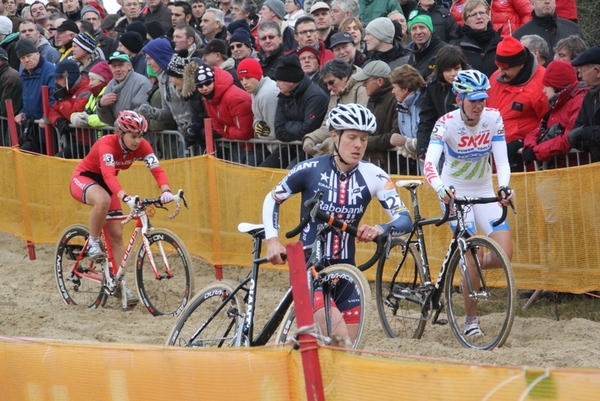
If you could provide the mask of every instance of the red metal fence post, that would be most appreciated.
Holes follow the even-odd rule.
[[[15,114],[12,99],[7,99],[5,102],[7,112],[8,124],[9,131],[11,142],[11,146],[15,147],[19,146],[17,129],[15,119]]]
[[[311,326],[314,324],[314,320],[312,306],[308,289],[307,273],[305,263],[303,247],[302,242],[293,242],[286,246],[288,259],[297,324],[299,328]],[[325,401],[318,351],[317,339],[308,334],[299,334],[300,350],[302,359],[307,397],[308,401]]]
[[[50,106],[49,99],[49,88],[45,84],[42,88],[42,95],[43,115],[43,119],[45,123],[45,131],[46,151],[46,155],[52,156],[56,153],[53,148],[52,130],[52,126],[47,120],[49,113]]]

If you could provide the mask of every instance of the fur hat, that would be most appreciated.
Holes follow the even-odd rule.
[[[302,70],[298,55],[294,53],[288,56],[281,56],[275,70],[275,75],[274,73],[275,80],[286,82],[299,83],[304,77],[304,71]]]
[[[508,68],[524,64],[527,62],[528,51],[519,40],[511,36],[507,36],[497,45],[496,56],[496,66],[503,68]]]
[[[544,86],[546,86],[561,90],[573,83],[577,81],[577,77],[575,69],[569,62],[561,60],[553,60],[546,68],[542,82]]]
[[[389,18],[385,17],[381,17],[373,20],[366,26],[365,31],[370,33],[374,37],[382,42],[392,44],[394,39],[395,31],[394,26],[392,22]]]

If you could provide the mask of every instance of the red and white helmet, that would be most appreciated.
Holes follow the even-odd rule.
[[[115,128],[122,132],[126,132],[135,133],[143,135],[147,132],[148,128],[148,123],[144,116],[136,112],[128,110],[119,111],[119,115],[115,122]]]

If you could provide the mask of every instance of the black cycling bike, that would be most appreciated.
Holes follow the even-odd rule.
[[[376,299],[379,316],[385,331],[390,337],[421,338],[428,320],[435,324],[450,324],[453,334],[462,346],[472,348],[488,350],[502,346],[510,333],[514,317],[516,304],[516,285],[510,261],[499,244],[489,237],[469,235],[464,220],[465,214],[471,205],[496,202],[500,202],[500,197],[481,198],[469,197],[455,197],[453,204],[447,205],[443,218],[423,218],[420,214],[416,190],[423,182],[416,180],[397,181],[397,186],[406,188],[411,194],[414,213],[413,229],[408,236],[393,238],[388,262],[379,264],[376,276]],[[450,218],[458,222],[442,265],[437,281],[433,282],[431,277],[423,230],[424,226],[432,224],[439,226]],[[465,297],[475,300],[477,304],[477,313],[481,328],[485,334],[481,336],[468,336],[464,334]],[[471,283],[470,273],[474,270],[479,277],[479,285],[475,287]],[[503,207],[503,215],[492,225],[497,226],[505,220],[508,208]],[[439,317],[446,305],[447,320]],[[454,210],[454,215],[450,217],[450,210]]]
[[[265,234],[263,225],[241,223],[238,227],[239,231],[250,234],[254,243],[252,268],[247,277],[238,283],[223,280],[214,283],[201,290],[190,302],[178,319],[167,339],[167,345],[191,347],[254,346],[266,345],[277,330],[276,341],[282,343],[287,341],[296,328],[291,288],[289,288],[260,332],[255,336],[254,317],[255,303],[258,292],[258,275],[260,266],[268,261],[260,256]],[[360,310],[360,317],[354,340],[349,344],[339,344],[359,348],[364,341],[363,333],[370,320],[369,302],[371,297],[369,285],[360,270],[366,269],[382,258],[391,243],[391,236],[389,232],[376,237],[377,249],[371,259],[358,268],[348,264],[328,265],[328,261],[322,257],[328,233],[340,230],[352,235],[356,235],[356,228],[318,209],[321,193],[317,193],[313,198],[305,202],[304,206],[308,212],[297,227],[286,234],[287,239],[298,235],[310,221],[320,221],[314,243],[303,248],[309,255],[306,263],[311,295],[316,291],[322,291],[324,302],[324,313],[325,321],[323,325],[317,325],[317,336],[324,344],[330,344],[336,332],[336,317],[332,315],[331,304],[336,302],[336,298],[351,286],[359,296]]]

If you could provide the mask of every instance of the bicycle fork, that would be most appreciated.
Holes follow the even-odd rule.
[[[483,275],[482,262],[478,254],[478,248],[468,248],[465,240],[461,238],[458,245],[460,254],[460,267],[462,280],[466,281],[469,298],[476,302],[481,299],[489,299],[489,293]],[[476,292],[473,288],[469,268],[467,254],[471,254],[475,268],[475,272],[479,277],[480,290]],[[463,285],[462,281],[460,285]]]

